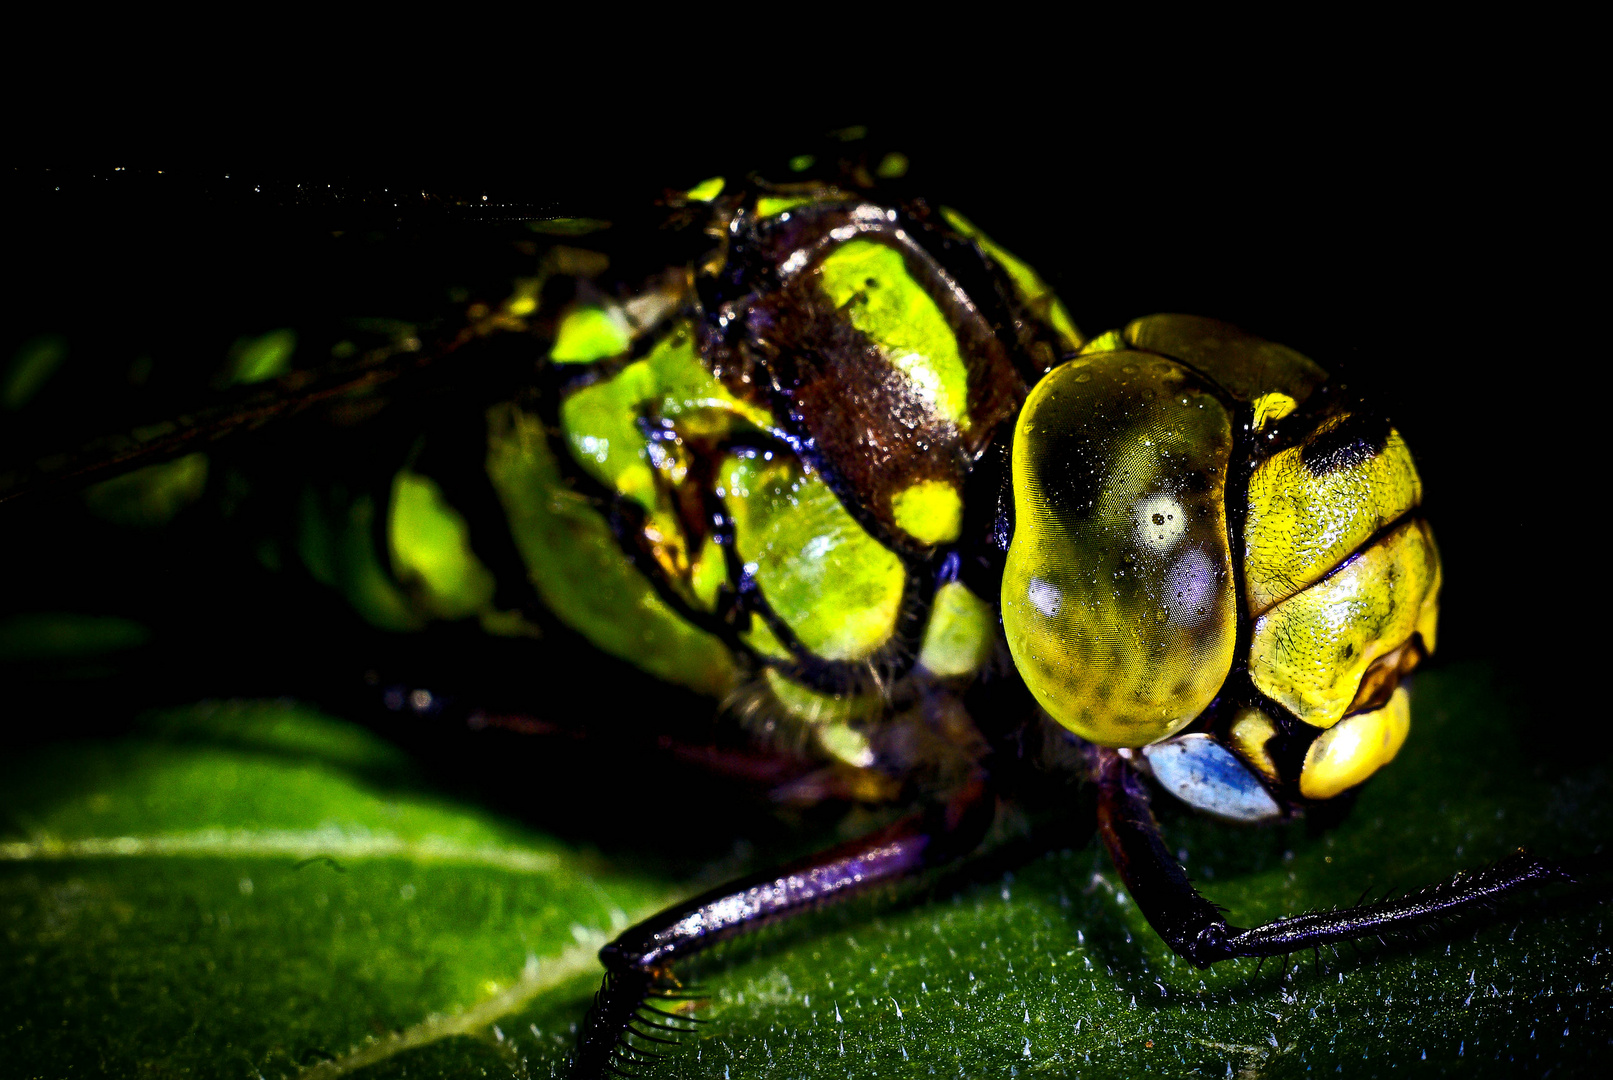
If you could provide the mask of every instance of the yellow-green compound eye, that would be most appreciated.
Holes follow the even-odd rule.
[[[1295,403],[1303,401],[1327,379],[1327,373],[1307,357],[1286,346],[1261,339],[1234,326],[1211,319],[1181,314],[1157,314],[1135,320],[1122,331],[1123,340],[1131,346],[1179,359],[1212,380],[1238,400],[1258,403],[1275,391]],[[1268,412],[1275,401],[1267,399],[1264,410],[1257,408],[1257,413]]]
[[[1057,721],[1087,740],[1109,746],[1143,746],[1173,734],[1200,713],[1219,691],[1233,659],[1237,620],[1223,496],[1232,435],[1229,414],[1200,378],[1178,363],[1148,354],[1122,351],[1082,356],[1052,371],[1032,390],[1016,426],[1013,449],[1015,528],[1006,563],[1001,600],[1004,628],[1016,665],[1040,703]]]

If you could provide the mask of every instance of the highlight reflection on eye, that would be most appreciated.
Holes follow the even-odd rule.
[[[1057,616],[1062,606],[1062,592],[1058,587],[1040,578],[1033,578],[1027,587],[1027,594],[1033,606],[1045,617],[1052,618]]]
[[[1178,559],[1167,574],[1165,585],[1164,606],[1173,622],[1188,625],[1197,625],[1212,613],[1219,586],[1215,564],[1206,554],[1195,548],[1189,550]]]
[[[1158,494],[1143,497],[1132,508],[1135,535],[1139,543],[1147,549],[1163,554],[1171,549],[1187,532],[1187,517],[1184,507],[1171,495]]]

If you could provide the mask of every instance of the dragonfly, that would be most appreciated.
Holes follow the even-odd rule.
[[[288,338],[262,334],[234,351],[212,403],[15,467],[0,483],[17,504],[85,482],[106,513],[164,517],[221,485],[208,455],[233,452],[241,503],[265,564],[292,565],[380,629],[400,634],[450,623],[520,647],[561,626],[653,679],[714,702],[738,740],[708,763],[767,784],[777,802],[916,806],[884,828],[788,866],[729,883],[629,929],[601,953],[608,974],[578,1039],[574,1075],[630,1071],[692,1022],[662,1008],[679,995],[678,965],[715,943],[840,898],[954,864],[988,836],[1001,795],[1073,778],[1097,795],[1097,832],[1150,925],[1189,963],[1282,955],[1425,926],[1570,874],[1525,852],[1417,894],[1240,929],[1197,893],[1161,836],[1149,804],[1160,797],[1232,822],[1280,821],[1343,801],[1394,757],[1411,728],[1407,679],[1436,647],[1442,572],[1414,460],[1393,422],[1309,357],[1215,319],[1165,313],[1086,335],[1041,276],[958,211],[905,189],[901,155],[832,159],[826,177],[713,178],[669,195],[637,221],[545,217],[450,299],[451,315],[312,331],[334,363],[297,368]],[[323,460],[308,431],[381,432],[314,483],[273,461],[294,429],[306,462]],[[376,692],[398,710],[443,708],[430,690],[376,677]]]

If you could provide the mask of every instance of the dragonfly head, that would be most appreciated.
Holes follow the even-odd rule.
[[[1387,421],[1325,387],[1325,373],[1300,355],[1209,320],[1157,315],[1097,340],[1034,386],[1015,425],[1012,453],[1014,524],[1003,577],[1001,609],[1008,645],[1027,685],[1053,720],[1099,746],[1155,749],[1180,738],[1199,776],[1211,755],[1223,753],[1264,784],[1304,800],[1327,799],[1359,783],[1393,756],[1407,732],[1409,710],[1400,679],[1433,645],[1441,571],[1431,535],[1418,510],[1422,489],[1405,443]]]

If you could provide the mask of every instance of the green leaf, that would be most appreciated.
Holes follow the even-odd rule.
[[[11,755],[0,765],[1,1075],[371,1076],[558,1075],[600,974],[592,953],[614,929],[695,888],[606,860],[434,789],[400,750],[365,730],[288,702],[205,703],[142,717],[131,734],[54,743]],[[1050,1076],[1387,1074],[1392,1067],[1473,1074],[1587,1072],[1607,1049],[1613,951],[1601,906],[1545,904],[1492,927],[1443,932],[1421,942],[1257,966],[1240,962],[1201,972],[1174,958],[1153,935],[1096,847],[1047,853],[1011,873],[896,902],[870,899],[732,944],[687,969],[709,1001],[696,1014],[709,1021],[646,1076]],[[1166,830],[1204,890],[1240,924],[1429,883],[1527,844],[1546,855],[1590,854],[1608,830],[1608,767],[1534,745],[1481,666],[1426,673],[1417,682],[1412,739],[1336,829],[1237,829],[1167,812]]]
[[[131,737],[59,744],[7,760],[0,778],[6,837],[0,844],[0,907],[7,943],[0,969],[0,1075],[291,1075],[336,1058],[350,1064],[487,1026],[557,987],[581,1005],[594,988],[597,948],[612,933],[666,901],[663,885],[598,865],[586,855],[423,788],[401,751],[363,730],[289,703],[211,703],[148,717]]]

